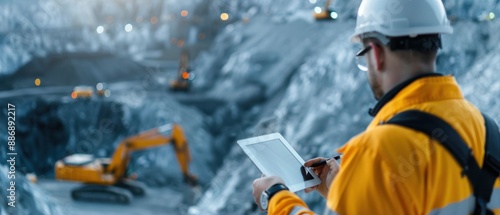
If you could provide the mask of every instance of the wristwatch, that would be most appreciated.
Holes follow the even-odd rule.
[[[283,184],[280,183],[272,185],[270,188],[266,189],[268,190],[263,191],[260,197],[260,202],[261,208],[265,211],[267,211],[268,207],[269,200],[270,200],[272,196],[273,196],[280,191],[285,190],[289,190],[288,187]]]

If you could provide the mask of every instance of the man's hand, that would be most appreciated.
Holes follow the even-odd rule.
[[[254,180],[253,185],[253,193],[254,199],[257,204],[262,211],[262,208],[260,204],[260,197],[263,191],[267,190],[267,189],[273,185],[278,183],[285,184],[285,182],[280,178],[276,176],[271,176],[267,177],[264,177]]]
[[[339,165],[336,161],[335,159],[329,159],[325,165],[317,167],[311,167],[314,172],[318,175],[322,182],[318,185],[313,187],[307,188],[305,190],[306,193],[313,192],[311,191],[317,190],[320,194],[322,196],[327,199],[329,189],[332,182],[334,178],[337,174],[339,170],[340,166]],[[317,157],[319,158],[314,158],[307,161],[304,164],[305,167],[309,167],[313,164],[323,160],[326,160],[328,158]]]

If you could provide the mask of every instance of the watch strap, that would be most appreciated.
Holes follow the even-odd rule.
[[[286,185],[279,183],[277,184],[275,184],[270,187],[265,191],[268,195],[268,201],[277,193],[283,190],[289,190],[289,189]]]

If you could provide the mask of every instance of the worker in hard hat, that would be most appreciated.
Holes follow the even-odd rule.
[[[499,143],[498,128],[490,119],[483,117],[480,111],[465,99],[454,77],[437,74],[435,64],[437,52],[441,45],[441,35],[453,33],[441,0],[396,1],[392,0],[363,0],[359,8],[353,41],[361,43],[364,47],[356,56],[360,61],[358,67],[367,72],[369,84],[378,103],[369,112],[374,118],[365,131],[354,137],[337,151],[344,154],[340,165],[332,158],[325,165],[312,168],[322,181],[320,185],[307,189],[306,193],[315,190],[326,199],[326,214],[500,214],[500,204],[499,155],[490,150],[489,146]],[[256,203],[270,214],[313,214],[302,200],[288,189],[285,182],[277,176],[258,178],[253,182],[253,193]],[[419,126],[415,123],[406,125],[389,123],[401,114],[410,112],[433,116],[442,122],[443,127],[437,127],[431,135],[423,131],[429,124],[418,129],[411,129],[405,126]],[[305,162],[304,166],[308,167],[326,158],[315,158]],[[460,143],[466,150],[464,154],[446,147],[458,147]],[[425,123],[420,117],[408,117],[402,120]],[[450,127],[456,134],[447,133]],[[492,175],[483,174],[487,170]],[[458,141],[447,141],[451,138]]]

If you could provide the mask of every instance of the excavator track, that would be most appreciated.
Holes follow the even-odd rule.
[[[128,180],[123,180],[114,185],[114,186],[125,189],[129,191],[135,196],[144,196],[146,192],[146,186],[142,183],[138,181]]]
[[[73,199],[78,201],[101,202],[112,203],[125,204],[129,204],[133,198],[132,193],[128,190],[123,188],[111,186],[95,185],[85,185],[83,186],[72,190],[71,195]]]

